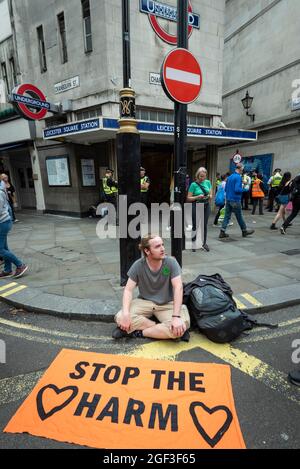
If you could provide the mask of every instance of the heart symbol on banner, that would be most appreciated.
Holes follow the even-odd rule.
[[[43,387],[39,391],[36,398],[37,404],[37,409],[40,419],[44,420],[50,417],[55,413],[61,410],[65,407],[77,396],[78,392],[78,387],[74,386],[68,386],[60,389],[56,386],[52,384]],[[51,389],[58,395],[63,393],[72,391],[71,395],[64,400],[60,405],[53,407],[50,411],[46,412],[45,411],[43,403],[43,396],[44,392],[49,389]]]
[[[233,419],[232,413],[228,407],[222,405],[211,408],[207,407],[204,403],[200,402],[192,402],[190,406],[190,414],[193,420],[193,422],[198,431],[204,439],[213,449],[222,438],[226,432],[228,430]],[[216,413],[222,411],[226,413],[226,419],[224,423],[215,434],[212,438],[208,435],[203,426],[200,422],[197,415],[195,409],[200,406],[207,414],[211,415]]]

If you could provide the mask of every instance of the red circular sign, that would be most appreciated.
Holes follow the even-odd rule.
[[[200,66],[197,60],[192,53],[185,49],[180,48],[176,48],[167,55],[163,63],[161,73],[161,79],[164,90],[170,99],[183,104],[189,104],[195,101],[199,95],[202,84],[202,74]]]
[[[152,14],[149,15],[149,20],[151,25],[156,33],[161,39],[169,44],[173,45],[177,45],[177,35],[173,35],[164,30],[160,25],[156,16]],[[188,27],[188,37],[190,37],[193,31],[193,28],[190,24]],[[190,0],[189,3],[188,9],[189,13],[192,13],[192,6]]]
[[[23,96],[28,95],[32,98],[37,99],[41,101],[45,101],[46,103],[46,98],[42,91],[35,86],[31,84],[23,84],[16,87],[13,91],[13,93]],[[44,118],[49,110],[43,108],[35,112],[31,110],[29,105],[19,102],[15,103],[25,119],[32,120],[39,120]]]

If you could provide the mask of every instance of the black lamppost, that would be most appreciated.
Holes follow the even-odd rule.
[[[247,89],[246,95],[241,101],[245,110],[246,110],[246,115],[250,117],[252,121],[253,123],[255,119],[255,114],[249,114],[249,109],[250,109],[254,98],[249,95],[248,91]]]
[[[128,215],[128,209],[131,204],[140,201],[140,167],[141,163],[140,152],[140,138],[135,117],[135,93],[131,86],[130,47],[130,21],[129,0],[122,0],[122,31],[123,53],[123,88],[120,92],[120,118],[119,122],[120,128],[117,134],[116,141],[118,172],[118,187],[119,207],[122,206],[122,212],[126,210],[127,218],[127,227],[122,226],[123,213],[119,212],[120,230],[120,238],[119,242],[120,250],[120,285],[123,286],[127,283],[127,273],[133,262],[141,256],[138,247],[139,239],[132,239],[128,231],[128,227],[130,223],[135,217],[132,215]]]

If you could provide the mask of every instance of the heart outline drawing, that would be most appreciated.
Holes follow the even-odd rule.
[[[74,386],[67,386],[63,388],[58,388],[55,384],[50,384],[45,386],[39,390],[36,397],[37,405],[37,409],[40,419],[43,421],[50,417],[57,412],[61,410],[65,407],[77,396],[78,392],[78,387]],[[43,394],[47,389],[51,389],[55,391],[56,394],[60,394],[63,392],[70,391],[71,389],[72,393],[71,396],[63,403],[55,407],[48,412],[45,411],[43,404]]]
[[[207,407],[203,402],[192,402],[189,409],[193,422],[195,426],[200,434],[209,445],[214,448],[223,437],[229,428],[232,422],[233,418],[232,413],[228,407],[222,405],[216,406],[212,408]],[[226,412],[227,417],[225,422],[222,426],[212,438],[209,436],[199,421],[195,411],[195,408],[200,406],[210,415],[221,410]]]

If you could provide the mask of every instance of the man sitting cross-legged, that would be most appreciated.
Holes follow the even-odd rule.
[[[161,339],[174,339],[181,338],[188,341],[189,337],[187,330],[190,326],[189,314],[186,306],[182,304],[183,296],[183,290],[180,266],[174,258],[165,255],[164,241],[157,235],[149,235],[142,238],[139,248],[143,252],[143,257],[135,262],[128,271],[128,279],[123,296],[123,309],[116,314],[115,319],[118,326],[113,332],[112,337],[116,339],[124,337],[131,337]],[[139,289],[139,295],[138,299],[132,299],[134,290],[137,285]],[[152,321],[153,315],[159,322]]]

